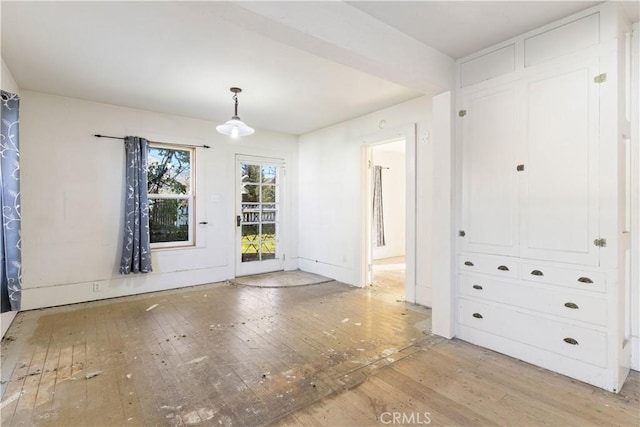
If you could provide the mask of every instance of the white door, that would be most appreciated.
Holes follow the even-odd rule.
[[[237,205],[236,218],[236,240],[237,244],[236,267],[236,276],[241,276],[283,270],[284,266],[284,255],[280,244],[282,232],[282,189],[284,174],[284,160],[258,157],[239,156],[237,157],[236,188]]]
[[[461,244],[462,251],[466,251],[518,256],[518,185],[517,181],[518,125],[517,91],[515,85],[504,85],[486,90],[467,93],[463,99],[464,110],[460,113],[462,124],[463,175]]]
[[[593,81],[599,69],[597,60],[584,64],[574,64],[562,73],[551,69],[548,74],[529,79],[526,90],[527,112],[526,157],[522,192],[523,198],[521,224],[521,257],[590,265],[599,265],[599,248],[594,245],[594,240],[599,238],[598,148],[599,144],[599,84]]]

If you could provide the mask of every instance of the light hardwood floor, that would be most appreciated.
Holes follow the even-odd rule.
[[[218,284],[20,313],[2,344],[3,379],[14,363],[0,406],[2,425],[209,425],[218,426],[297,425],[394,425],[403,424],[460,425],[640,425],[640,380],[635,372],[618,396],[463,342],[449,341],[429,335],[430,310],[402,302],[380,287],[356,288],[333,282],[297,288],[256,288]]]

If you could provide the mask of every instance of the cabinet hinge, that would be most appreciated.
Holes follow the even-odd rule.
[[[602,83],[606,82],[607,78],[607,74],[605,72],[594,77],[594,82],[599,84]]]
[[[466,234],[467,233],[463,230],[459,230],[458,233],[458,234],[460,237],[464,237]]]
[[[372,160],[368,160],[368,167],[370,170],[372,166],[371,161]]]
[[[286,259],[286,254],[283,254],[282,257],[283,261],[287,260]]]
[[[594,245],[597,247],[606,247],[607,243],[607,239],[605,238],[599,238],[594,240]]]
[[[467,110],[460,110],[458,114],[460,116],[458,117],[463,117],[467,114]]]

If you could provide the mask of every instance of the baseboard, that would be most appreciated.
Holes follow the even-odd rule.
[[[162,273],[134,274],[122,276],[107,280],[94,281],[35,288],[22,288],[22,310],[28,310],[120,297],[205,284],[219,282],[231,279],[229,267],[221,267]],[[95,283],[99,284],[100,290],[96,291],[92,290]]]

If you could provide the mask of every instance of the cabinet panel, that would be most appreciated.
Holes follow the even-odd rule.
[[[464,98],[465,114],[462,125],[463,163],[463,202],[462,217],[465,236],[461,242],[464,251],[509,255],[517,255],[517,184],[515,180],[515,162],[517,146],[516,129],[516,91],[514,87],[509,86],[489,91],[467,94]]]
[[[585,17],[540,34],[535,35],[524,40],[524,57],[525,67],[527,67],[583,49],[587,47],[595,45],[599,42],[599,21],[600,17],[599,12],[595,14]]]
[[[605,332],[527,314],[501,307],[481,303],[477,301],[460,298],[458,302],[458,319],[459,323],[525,344],[589,363],[593,365],[603,367],[607,366],[607,336]]]
[[[606,273],[589,270],[560,268],[540,265],[531,263],[523,263],[521,266],[521,278],[526,281],[537,283],[549,284],[582,290],[599,292],[603,293],[606,292]]]
[[[457,261],[460,270],[475,273],[489,274],[503,278],[519,278],[519,265],[514,259],[505,259],[505,257],[491,256],[481,256],[470,254],[460,254]]]
[[[576,293],[523,285],[516,281],[506,281],[480,276],[461,274],[458,278],[460,294],[470,298],[483,299],[500,303],[512,307],[520,307],[560,317],[571,320],[585,322],[605,327],[607,318],[607,302],[605,297],[592,296]]]
[[[491,52],[464,62],[460,66],[460,72],[461,86],[463,87],[478,83],[492,78],[515,71],[515,45],[511,44]]]
[[[598,181],[597,170],[598,136],[598,85],[592,79],[597,73],[597,62],[577,67],[566,71],[532,79],[527,82],[527,113],[526,166],[522,218],[521,257],[594,265],[598,265],[598,251],[593,242],[598,236]]]

